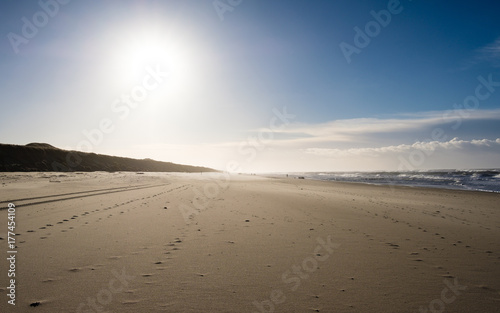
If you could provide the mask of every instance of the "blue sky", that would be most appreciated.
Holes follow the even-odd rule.
[[[306,171],[500,167],[500,59],[500,4],[496,1],[455,2],[451,1],[266,1],[262,0],[178,1],[92,1],[66,0],[18,1],[9,0],[0,2],[0,27],[3,38],[0,42],[0,109],[0,143],[46,142],[61,148],[214,167],[223,170],[234,159],[240,171]],[[348,46],[357,52],[348,55],[340,48]]]

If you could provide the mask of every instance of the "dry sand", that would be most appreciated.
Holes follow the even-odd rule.
[[[7,210],[0,210],[1,261],[0,312],[385,312],[500,312],[500,194],[415,188],[379,186],[246,176],[225,177],[221,174],[97,173],[71,173],[57,178],[45,173],[0,173],[0,207],[6,207],[9,201],[16,205],[16,306],[8,305]]]

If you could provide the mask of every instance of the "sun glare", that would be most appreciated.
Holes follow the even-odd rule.
[[[139,30],[134,30],[124,34],[114,52],[112,58],[118,73],[117,79],[121,81],[127,81],[140,79],[144,73],[146,68],[160,66],[163,71],[169,72],[170,77],[175,81],[184,80],[183,77],[187,74],[189,62],[186,60],[189,54],[186,48],[183,48],[181,44],[171,36],[160,31],[154,28],[144,29]]]

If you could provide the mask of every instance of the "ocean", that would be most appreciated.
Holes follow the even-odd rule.
[[[288,173],[292,177],[303,177],[306,179],[312,179],[330,181],[352,182],[385,185],[395,185],[452,189],[483,191],[488,192],[500,192],[500,169],[469,169],[467,170],[431,170],[395,172],[384,171],[374,172],[320,172],[298,173]]]

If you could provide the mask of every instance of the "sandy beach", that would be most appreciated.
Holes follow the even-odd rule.
[[[118,173],[0,173],[0,234],[3,253],[1,260],[0,312],[385,312],[497,312],[500,304],[500,194],[496,193],[385,186],[220,174]],[[14,203],[15,207],[15,306],[8,304],[10,291],[8,233],[8,203]]]

